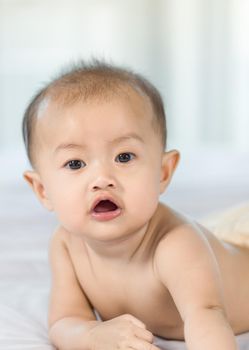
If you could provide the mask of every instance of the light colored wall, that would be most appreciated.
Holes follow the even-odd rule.
[[[169,129],[169,144],[184,150],[200,149],[231,148],[241,150],[247,150],[249,146],[248,132],[249,128],[249,20],[249,2],[240,0],[107,0],[0,0],[0,151],[23,151],[20,129],[22,115],[28,100],[41,85],[64,64],[72,60],[94,56],[99,56],[132,67],[144,74],[156,84],[165,98]]]

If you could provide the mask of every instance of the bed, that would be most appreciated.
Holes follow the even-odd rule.
[[[1,173],[0,178],[0,349],[7,350],[54,350],[47,337],[47,311],[50,277],[47,256],[47,248],[50,235],[57,224],[55,217],[42,208],[27,186],[21,178],[23,163],[12,157],[0,156],[0,162],[9,168],[8,176]],[[226,208],[249,200],[249,168],[248,155],[220,155],[216,155],[216,158],[211,155],[196,154],[183,157],[182,162],[170,187],[161,200],[197,219],[201,219],[209,214],[216,213]],[[160,339],[156,339],[161,349],[174,350],[181,350],[186,349],[184,342],[171,341],[160,343]],[[249,350],[249,332],[237,337],[240,350]]]

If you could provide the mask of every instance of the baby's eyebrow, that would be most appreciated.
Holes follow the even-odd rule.
[[[142,143],[145,143],[144,139],[142,137],[135,133],[128,133],[130,134],[123,135],[116,138],[110,141],[110,143],[115,144],[122,143],[120,142],[128,141],[134,139]]]
[[[135,133],[128,133],[130,134],[123,135],[116,138],[110,141],[108,141],[108,143],[113,144],[118,144],[126,141],[133,140],[135,139],[141,143],[145,143],[145,142],[142,137]],[[62,150],[81,150],[86,148],[86,145],[82,145],[71,143],[62,143],[55,148],[54,152],[55,154]]]
[[[55,148],[54,153],[58,153],[61,150],[68,150],[83,149],[85,148],[85,146],[71,143],[64,143],[62,144],[61,144]]]

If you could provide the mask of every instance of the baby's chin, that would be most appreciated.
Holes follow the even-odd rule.
[[[119,218],[111,220],[103,221],[95,221],[83,229],[78,229],[74,228],[71,232],[74,236],[80,237],[87,242],[91,243],[90,242],[98,244],[99,243],[117,243],[122,242],[128,240],[142,230],[146,230],[147,226],[147,222],[130,222],[128,226],[126,220],[116,220]]]

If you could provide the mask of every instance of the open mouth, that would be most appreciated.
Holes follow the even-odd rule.
[[[116,204],[109,200],[102,200],[93,208],[94,212],[98,213],[102,213],[114,211],[118,208]]]
[[[96,203],[92,210],[91,215],[93,218],[99,221],[106,221],[111,220],[117,217],[121,214],[121,208],[111,200],[107,199],[103,200],[101,200]]]

